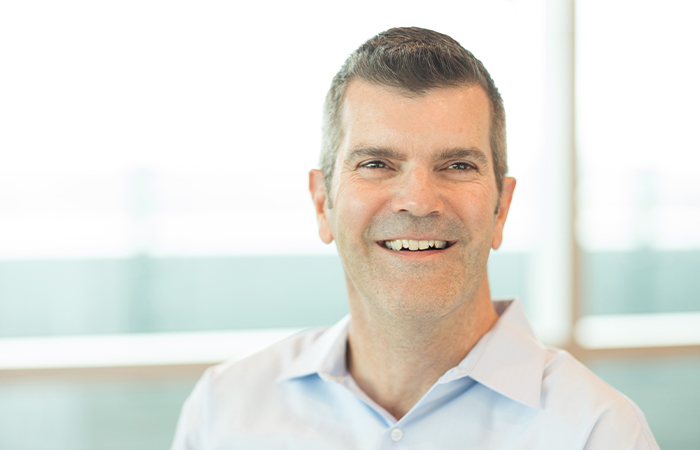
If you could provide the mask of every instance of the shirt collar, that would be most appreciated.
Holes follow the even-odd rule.
[[[497,392],[514,400],[534,408],[539,408],[546,353],[544,346],[539,342],[530,326],[521,303],[517,298],[513,300],[501,300],[492,302],[500,318],[489,332],[485,334],[460,364],[442,377],[439,382],[443,383],[467,376]]]
[[[298,378],[317,373],[323,378],[338,380],[348,375],[346,364],[346,353],[348,330],[351,315],[346,315],[341,320],[318,335],[297,357],[293,359],[287,367],[283,369],[276,381],[281,381],[294,378]]]
[[[545,349],[535,336],[527,320],[521,301],[517,299],[494,301],[493,305],[500,317],[498,321],[490,331],[486,333],[458,366],[448,371],[437,383],[446,383],[467,376],[497,392],[516,401],[539,409],[542,379],[545,362]],[[350,319],[349,315],[324,331],[285,368],[277,379],[279,381],[302,377],[316,373],[325,380],[339,381],[348,376],[346,364],[346,349],[348,328]]]

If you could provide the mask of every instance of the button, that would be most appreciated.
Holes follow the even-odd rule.
[[[391,431],[390,436],[393,441],[397,442],[401,440],[403,436],[403,432],[400,429],[396,428]]]

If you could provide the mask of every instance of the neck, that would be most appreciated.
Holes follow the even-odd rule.
[[[354,292],[349,294],[352,319],[348,336],[348,370],[363,391],[398,420],[405,415],[445,372],[459,364],[479,340],[497,321],[498,317],[491,303],[488,280],[486,272],[476,292],[459,307],[446,316],[426,321],[409,321],[388,317],[385,313],[380,317],[363,307],[363,301],[353,301]]]

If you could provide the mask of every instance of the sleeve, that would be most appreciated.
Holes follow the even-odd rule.
[[[624,396],[614,406],[606,410],[598,419],[587,440],[584,450],[660,450],[654,438],[644,415],[640,409],[630,400]]]
[[[202,429],[204,422],[204,412],[206,400],[206,393],[208,389],[208,376],[209,372],[208,370],[198,382],[193,391],[186,400],[183,405],[177,425],[171,450],[204,450]]]

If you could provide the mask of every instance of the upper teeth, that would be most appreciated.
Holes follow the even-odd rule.
[[[397,240],[385,241],[385,246],[390,249],[397,251],[403,249],[407,249],[413,251],[431,248],[442,249],[446,247],[447,243],[446,241],[436,240],[420,240],[398,239]]]

